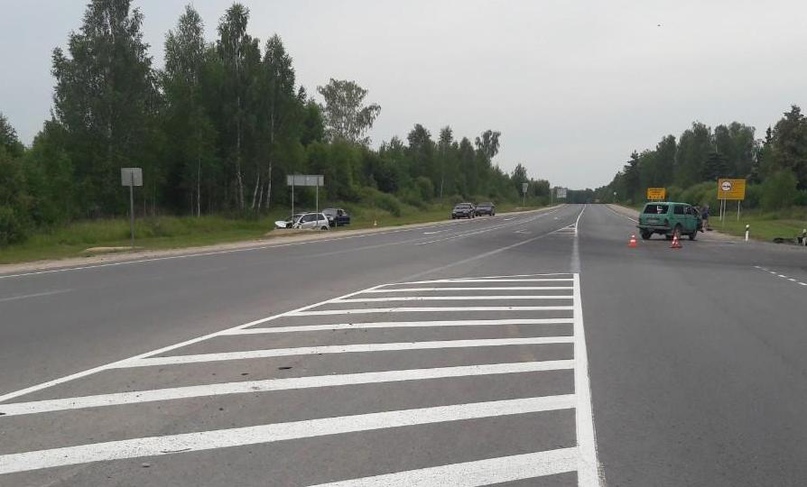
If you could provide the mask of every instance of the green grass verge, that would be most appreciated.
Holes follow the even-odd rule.
[[[735,214],[728,214],[722,223],[718,218],[711,218],[710,225],[712,228],[723,233],[739,236],[744,236],[746,225],[750,225],[750,237],[756,240],[771,241],[775,238],[794,238],[801,233],[804,228],[807,228],[807,220],[803,219],[787,218],[778,218],[774,215],[760,215],[758,214],[742,215],[738,222]]]
[[[273,231],[274,221],[283,219],[290,213],[289,209],[279,209],[261,217],[236,219],[213,215],[199,217],[156,217],[137,219],[135,227],[135,246],[139,249],[153,250],[185,248],[283,236],[283,231]],[[130,228],[128,219],[108,219],[102,220],[77,222],[70,225],[36,233],[23,243],[0,248],[0,265],[48,259],[60,259],[90,255],[85,250],[94,247],[125,247],[130,245]],[[451,205],[428,205],[421,209],[403,205],[400,217],[379,209],[346,204],[334,206],[344,207],[351,213],[352,221],[350,226],[334,230],[370,228],[374,226],[385,227],[446,220],[450,215]],[[514,205],[501,205],[496,211],[503,212],[519,209],[527,210],[536,208],[518,208]]]

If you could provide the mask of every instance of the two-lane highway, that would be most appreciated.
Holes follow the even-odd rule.
[[[626,247],[635,223],[605,205],[565,206],[548,210],[347,237],[339,234],[322,241],[0,277],[0,485],[113,486],[341,485],[799,485],[806,477],[807,425],[799,406],[807,401],[804,317],[806,281],[801,252],[707,235],[674,251],[664,239],[641,241],[636,249]]]

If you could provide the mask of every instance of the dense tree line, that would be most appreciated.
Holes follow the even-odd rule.
[[[807,119],[795,104],[774,126],[767,129],[764,139],[755,139],[755,128],[736,122],[711,128],[697,121],[677,138],[668,134],[652,149],[632,153],[629,159],[610,184],[597,190],[596,197],[602,201],[644,202],[647,187],[666,187],[670,199],[683,199],[695,204],[714,204],[716,199],[716,179],[721,178],[746,178],[748,183],[746,206],[778,209],[796,204],[807,205]]]
[[[29,229],[81,219],[123,215],[127,210],[127,193],[120,186],[120,167],[143,167],[144,187],[137,190],[138,212],[148,214],[166,213],[200,215],[206,213],[253,214],[290,202],[284,176],[296,173],[325,174],[325,198],[334,202],[363,202],[399,214],[401,204],[421,206],[438,198],[442,201],[468,199],[519,200],[522,182],[531,182],[531,195],[548,199],[549,183],[531,180],[521,164],[509,175],[492,162],[500,149],[500,133],[489,129],[475,138],[456,137],[450,127],[442,128],[436,138],[422,125],[416,124],[404,140],[394,137],[372,150],[367,134],[382,108],[367,101],[368,92],[354,81],[333,79],[316,90],[324,102],[317,102],[296,80],[292,59],[277,34],[263,42],[248,33],[249,9],[234,3],[220,18],[213,43],[204,38],[204,20],[188,5],[164,42],[165,64],[162,69],[155,68],[142,32],[144,17],[128,0],[93,0],[88,4],[80,30],[69,34],[67,48],[53,50],[52,73],[56,81],[51,120],[47,121],[30,148],[23,147],[5,118],[0,118],[0,245],[21,240]]]

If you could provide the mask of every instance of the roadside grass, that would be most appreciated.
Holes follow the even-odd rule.
[[[291,210],[282,208],[261,216],[238,218],[229,218],[219,215],[192,217],[157,216],[137,219],[135,225],[135,250],[154,250],[175,249],[280,237],[284,236],[284,230],[273,230],[275,220],[285,219]],[[128,252],[130,244],[130,225],[127,218],[75,222],[70,225],[37,232],[23,243],[0,248],[0,264],[7,264],[49,259],[60,259],[90,255],[87,249],[97,247],[122,248],[114,251]],[[448,204],[432,204],[417,208],[402,204],[400,217],[381,209],[351,204],[336,204],[337,207],[344,207],[351,215],[352,220],[350,226],[333,229],[336,231],[377,227],[386,227],[448,220],[452,206]],[[504,204],[497,208],[497,212],[535,209],[536,207],[518,208],[514,205]]]
[[[731,235],[744,236],[746,225],[750,225],[750,237],[755,240],[771,242],[775,238],[796,239],[807,226],[807,219],[798,217],[792,212],[786,212],[782,214],[768,213],[750,213],[742,214],[740,220],[736,220],[736,214],[727,214],[722,222],[714,215],[710,220],[710,226],[717,231]]]

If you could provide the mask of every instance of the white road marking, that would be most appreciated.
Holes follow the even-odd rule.
[[[807,286],[807,283],[800,281],[796,279],[783,274],[780,274],[776,272],[760,266],[755,266],[753,267],[762,271],[767,272],[772,275],[789,281],[802,286]]]
[[[533,291],[556,290],[573,290],[571,286],[566,287],[534,286],[511,286],[507,287],[434,287],[412,288],[381,288],[365,292],[378,294],[385,293],[418,292],[431,292],[464,291]]]
[[[568,300],[574,297],[570,295],[487,295],[483,296],[398,296],[374,298],[355,298],[340,300],[333,300],[330,304],[354,303],[371,302],[388,302],[431,301],[478,301],[482,300],[486,301],[503,300]]]
[[[343,386],[466,377],[528,373],[574,369],[574,359],[553,361],[523,362],[406,370],[274,379],[225,383],[108,394],[0,405],[0,412],[6,417],[60,411],[135,404],[160,401],[227,395]]]
[[[574,370],[575,380],[576,412],[576,426],[580,463],[578,471],[578,485],[582,487],[599,487],[601,483],[599,474],[600,468],[597,457],[596,434],[594,425],[589,374],[582,305],[579,275],[575,275],[574,330],[574,351],[575,365]]]
[[[222,361],[294,356],[328,354],[361,353],[396,351],[489,347],[534,345],[557,344],[567,344],[574,343],[574,336],[550,336],[544,337],[457,340],[395,343],[376,343],[301,347],[242,351],[159,357],[151,357],[127,360],[115,363],[109,368],[128,368],[173,365]]]
[[[425,232],[422,234],[427,235],[432,235],[442,233],[445,231],[432,231],[430,232]]]
[[[395,284],[398,285],[409,284],[407,285],[424,284],[461,283],[485,283],[496,282],[519,283],[550,282],[573,282],[573,278],[556,278],[498,278],[494,279],[474,278],[441,279],[418,281]]]
[[[382,313],[392,313],[445,312],[500,312],[507,311],[511,312],[526,311],[569,311],[573,310],[572,306],[475,306],[477,307],[468,306],[466,307],[407,307],[369,308],[307,311],[296,312],[286,315],[295,317],[310,316],[325,316]]]
[[[554,396],[475,403],[384,412],[283,423],[181,434],[131,439],[29,452],[0,455],[0,475],[64,466],[114,460],[178,454],[189,451],[193,452],[332,435],[476,419],[527,414],[547,411],[573,409],[575,405],[575,395]]]
[[[536,319],[511,319],[489,320],[469,320],[435,321],[389,322],[357,323],[347,323],[316,325],[307,325],[253,328],[233,330],[222,335],[223,336],[254,335],[288,333],[347,330],[352,329],[376,329],[399,328],[429,328],[452,327],[531,325],[544,325],[573,324],[573,318],[541,318]]]
[[[45,292],[36,293],[24,295],[6,297],[4,298],[0,298],[0,303],[33,298],[51,296],[66,293],[71,291],[73,289],[63,289],[65,290],[60,290]]]
[[[436,486],[473,487],[503,483],[571,472],[576,471],[578,463],[577,452],[574,447],[554,450],[440,466],[357,479],[321,484],[313,487],[427,487]]]
[[[514,217],[511,217],[503,219],[503,221],[510,221],[514,219]]]

